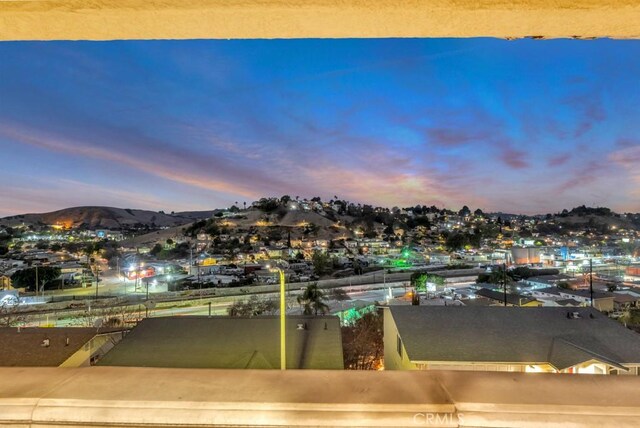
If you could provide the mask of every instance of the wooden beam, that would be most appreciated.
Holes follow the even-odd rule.
[[[569,37],[588,38],[597,37],[640,38],[640,1],[634,0],[327,0],[0,0],[0,40],[95,40],[140,39],[315,38],[443,37],[489,37],[510,38],[533,37],[550,38]]]

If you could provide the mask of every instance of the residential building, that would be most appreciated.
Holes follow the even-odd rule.
[[[537,307],[542,305],[542,303],[531,297],[518,294],[507,293],[506,298],[507,306]],[[501,291],[497,291],[487,288],[481,288],[475,292],[475,295],[481,297],[488,299],[495,305],[504,305],[505,301],[505,293]]]
[[[0,276],[0,290],[7,290],[12,288],[11,285],[12,284],[10,275],[3,274],[1,275]]]
[[[558,288],[558,291],[561,298],[577,300],[586,306],[591,306],[591,301],[593,297],[593,307],[598,310],[604,312],[612,312],[614,309],[614,294],[594,291],[592,295],[590,290],[574,290]]]
[[[384,340],[385,370],[452,370],[620,374],[637,374],[640,366],[640,336],[603,314],[591,308],[572,308],[546,307],[534,308],[478,306],[474,307],[439,306],[389,306],[384,312]]]
[[[144,319],[115,347],[98,364],[108,366],[161,367],[174,368],[208,368],[275,369],[280,368],[280,322],[278,316],[236,317],[165,317]],[[287,369],[344,369],[339,317],[329,316],[287,316],[286,343]]]
[[[123,332],[111,330],[99,332],[94,328],[67,327],[41,328],[2,327],[0,331],[0,366],[47,367],[78,367],[91,365],[97,361],[122,338]]]

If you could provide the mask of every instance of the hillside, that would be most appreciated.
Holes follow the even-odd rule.
[[[159,230],[136,236],[132,237],[120,242],[120,245],[125,248],[152,247],[157,243],[165,243],[169,238],[177,242],[184,238],[183,231],[184,227],[189,224],[182,224],[184,225],[166,228],[168,229]]]
[[[29,225],[61,225],[75,228],[82,227],[90,229],[123,229],[135,227],[168,227],[184,225],[202,217],[196,212],[191,212],[184,216],[177,214],[171,215],[153,211],[133,209],[126,209],[110,207],[74,207],[47,213],[34,213],[7,217],[0,219],[0,225],[15,226],[23,223]],[[207,215],[208,212],[201,212],[201,215]]]
[[[188,211],[172,213],[172,216],[188,219],[192,221],[196,220],[207,219],[213,217],[214,215],[223,210],[209,210],[207,211]]]

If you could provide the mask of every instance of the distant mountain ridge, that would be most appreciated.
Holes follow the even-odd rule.
[[[15,226],[20,224],[47,225],[58,225],[75,228],[82,227],[89,229],[123,229],[139,227],[168,227],[184,225],[203,218],[209,218],[217,211],[195,211],[167,214],[163,212],[135,209],[98,206],[83,206],[68,208],[46,213],[32,213],[1,218],[0,225]]]
[[[187,225],[199,220],[208,219],[221,214],[224,210],[220,209],[201,211],[172,212],[168,214],[162,211],[158,211],[100,206],[82,206],[68,208],[46,213],[30,213],[0,218],[0,226],[37,225],[59,225],[69,228],[104,229],[118,230],[125,229],[138,229],[147,227],[152,229]],[[591,208],[582,206],[569,210],[564,210],[560,213],[543,215],[523,215],[501,212],[485,213],[491,217],[499,217],[504,221],[511,220],[521,217],[543,220],[550,218],[561,224],[574,224],[578,227],[584,224],[613,226],[627,228],[640,227],[640,214],[620,215],[605,207]],[[314,223],[324,227],[330,227],[335,220],[353,220],[345,218],[339,219],[335,214],[328,219],[326,215],[321,216],[313,213],[291,212],[284,211],[281,216],[268,216],[268,210],[253,208],[251,216],[246,210],[242,215],[251,217],[250,223],[254,223],[261,217],[271,217],[272,225],[291,226],[305,222]]]

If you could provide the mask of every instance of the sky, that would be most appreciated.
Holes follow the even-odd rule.
[[[619,212],[640,212],[640,40],[615,40],[379,39],[379,40],[216,40],[77,42],[0,42],[0,216],[49,211],[72,206],[96,205],[171,211],[215,209],[272,196],[339,198],[386,207],[422,205],[530,214],[555,212],[581,205],[607,206]]]

